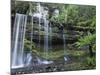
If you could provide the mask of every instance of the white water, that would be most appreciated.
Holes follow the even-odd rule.
[[[64,61],[67,61],[68,60],[66,56],[66,42],[64,30],[63,28],[63,42],[64,46],[63,44],[64,52]]]
[[[47,56],[48,52],[48,44],[49,46],[48,42],[49,28],[49,21],[47,20],[48,10],[45,10],[44,7],[41,6],[40,3],[37,3],[37,12],[33,14],[33,17],[37,17],[39,20],[39,48],[40,46],[40,39],[41,39],[40,35],[41,23],[41,19],[43,19],[44,25],[44,34],[45,32],[44,37],[44,55]]]
[[[49,44],[50,47],[50,50],[52,50],[52,29],[51,24],[50,22],[49,28],[49,32],[50,40],[49,38],[50,42],[50,46]]]
[[[35,13],[34,12],[33,17],[37,17],[37,18],[41,19],[43,15],[42,16],[43,11],[43,7],[39,4],[41,3],[37,3],[37,9]],[[39,19],[39,21],[40,21],[40,20]]]
[[[67,57],[64,56],[64,61],[68,61]]]
[[[15,19],[14,28],[13,32],[13,36],[16,36],[14,37],[13,38],[12,43],[13,41],[12,45],[13,43],[12,47],[13,45],[12,50],[13,48],[12,53],[12,64],[11,65],[12,67],[17,66],[22,66],[20,67],[24,66],[23,58],[24,48],[24,40],[25,34],[26,24],[27,16],[22,14],[16,14]],[[16,29],[15,30],[15,28],[16,28]]]
[[[45,31],[44,40],[44,53],[47,58],[48,48],[48,22],[44,16],[44,33]]]
[[[38,65],[45,64],[52,64],[53,62],[54,61],[42,60],[37,57],[38,63]]]
[[[32,59],[32,57],[31,53],[28,53],[26,59],[25,58],[26,62],[26,66],[29,66]]]
[[[31,53],[26,54],[25,58],[24,56],[23,58],[24,52],[24,42],[26,27],[27,20],[27,16],[22,14],[16,14],[14,28],[13,34],[14,38],[13,36],[12,49],[12,68],[17,68],[27,66],[29,66],[32,59],[32,57]],[[52,41],[51,43],[52,37],[52,27],[48,20],[47,21],[48,10],[43,9],[43,8],[40,4],[39,2],[37,5],[37,10],[39,11],[31,15],[32,17],[32,22],[31,37],[31,46],[33,42],[32,39],[33,41],[33,18],[36,17],[38,18],[39,22],[39,32],[40,33],[41,25],[41,19],[43,19],[44,25],[43,24],[44,28],[44,53],[45,57],[47,57],[49,53],[48,54],[49,47],[51,50],[52,46]],[[38,65],[45,64],[49,64],[53,63],[53,61],[43,60],[41,60],[38,56],[37,58],[37,63]],[[64,32],[64,29],[63,31],[63,35],[62,33],[63,37],[62,37],[63,39],[64,55],[66,55],[66,40]],[[41,39],[40,34],[39,34],[39,48],[40,46],[40,41]],[[64,60],[66,61],[68,60],[67,57],[64,56]],[[24,58],[26,62],[26,63],[25,65]],[[56,11],[57,13],[59,12],[57,11]],[[49,36],[50,34],[50,38]],[[49,41],[50,39],[50,43]]]
[[[49,61],[45,60],[41,62],[43,63],[41,64],[52,64],[53,62],[54,61]]]
[[[63,40],[64,46],[63,44],[64,48],[64,52],[65,54],[66,46],[65,35],[63,32]]]
[[[51,25],[49,28],[49,21],[47,20],[48,10],[44,10],[44,6],[43,8],[40,4],[41,3],[37,3],[37,12],[32,16],[39,18],[39,32],[40,34],[41,24],[41,19],[43,19],[44,25],[44,54],[46,58],[48,54],[49,42],[47,41],[49,41],[48,37],[50,32],[50,34],[52,34],[52,30]],[[42,60],[38,57],[37,56],[38,65],[41,64],[50,64],[54,62],[52,61]],[[41,38],[39,33],[39,35],[39,48],[40,46],[40,40]],[[53,39],[51,37],[50,35],[50,39]]]
[[[37,6],[38,12],[41,16],[41,17],[37,17],[39,18],[39,49],[40,47],[40,43],[41,37],[40,36],[41,24],[42,13],[42,8],[40,4],[41,3],[37,3]]]

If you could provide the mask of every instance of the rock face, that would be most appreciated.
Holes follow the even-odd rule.
[[[64,28],[66,30],[64,34],[65,34],[65,38],[66,42],[71,44],[76,42],[77,41],[79,37],[84,35],[84,32],[90,30],[87,28],[82,28],[75,26],[77,27],[73,26],[69,26],[68,24],[68,26]],[[61,34],[59,27],[56,27],[52,26],[52,35],[48,35],[52,37],[52,43],[59,43],[60,44],[61,43],[62,44],[61,40],[62,41],[63,40],[62,36],[62,32]],[[41,34],[39,34],[39,33],[38,30],[34,29],[33,40],[34,42],[38,42],[38,39],[39,35],[40,35],[41,39],[40,38],[41,42],[42,44],[44,40],[44,33],[45,33],[43,29],[42,28],[40,32]],[[90,29],[92,31],[95,29]],[[55,28],[56,30],[57,31],[54,30]],[[49,41],[51,41],[50,39]]]
[[[80,35],[82,36],[84,32],[88,31],[89,29],[91,32],[95,30],[92,28],[88,28],[87,26],[87,28],[75,26],[76,25],[64,24],[62,25],[66,27],[63,28],[65,29],[65,33],[64,34],[65,34],[66,42],[68,43],[72,43],[76,42]],[[39,33],[38,20],[38,18],[34,17],[33,22],[34,22],[33,35],[33,41],[37,43],[38,43],[39,37],[40,34],[41,40],[40,38],[42,44],[44,41],[44,33],[45,33],[43,28],[44,28],[43,20],[41,18],[41,24],[40,22],[41,26],[41,29]],[[51,23],[52,33],[52,35],[48,35],[52,37],[52,43],[59,43],[60,44],[61,43],[62,44],[61,40],[62,42],[62,38],[63,39],[61,34],[63,33],[60,32],[61,28],[61,25],[58,23],[49,22]],[[14,23],[13,25],[14,19],[15,16],[12,15],[11,19],[12,17],[12,24],[11,27],[12,25],[11,29],[13,33],[13,28],[12,30]],[[26,35],[27,36],[25,37],[30,36],[30,32],[28,28],[26,31],[27,31]],[[30,16],[28,16],[28,20],[30,20]]]

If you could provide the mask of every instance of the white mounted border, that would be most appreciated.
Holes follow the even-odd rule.
[[[49,3],[47,2],[52,3],[60,3],[69,4],[73,4],[86,5],[96,5],[96,0],[15,0],[18,1],[29,1],[40,2],[44,2]]]

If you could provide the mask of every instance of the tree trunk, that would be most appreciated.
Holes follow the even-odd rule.
[[[89,49],[90,57],[93,57],[92,45],[89,45]]]

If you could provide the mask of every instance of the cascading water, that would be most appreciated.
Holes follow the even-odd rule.
[[[26,56],[25,60],[26,64],[26,66],[32,65],[30,63],[32,59],[32,57],[31,53],[28,53]]]
[[[12,46],[12,61],[11,66],[12,68],[16,67],[20,67],[18,66],[23,67],[24,65],[23,59],[24,49],[24,42],[25,32],[26,28],[27,16],[22,14],[16,14],[15,19],[14,27],[13,31],[13,35]]]
[[[49,41],[50,39],[50,45],[49,43],[50,49],[51,51],[52,49],[52,29],[51,24],[50,22],[49,29],[49,37],[50,35],[49,39],[50,37]]]
[[[41,25],[41,21],[42,13],[42,9],[40,3],[37,3],[37,7],[38,13],[41,15],[37,18],[39,18],[39,49],[40,47],[40,42],[41,38],[40,35]]]
[[[47,57],[48,54],[47,54],[48,53],[48,35],[49,35],[48,29],[49,27],[48,27],[49,21],[46,19],[46,13],[44,13],[44,15],[43,15],[43,20],[44,20],[44,33],[46,33],[44,34],[44,55]],[[45,11],[46,12],[46,11]]]
[[[49,21],[47,19],[48,11],[43,9],[45,8],[43,7],[42,7],[40,3],[37,3],[37,11],[33,16],[38,18],[39,22],[39,46],[40,48],[40,44],[41,36],[40,38],[41,34],[40,36],[41,23],[41,18],[43,21],[44,26],[43,24],[44,28],[44,54],[46,58],[48,54],[49,43],[48,41],[50,40],[48,38],[49,34],[49,30],[51,35],[52,32],[51,25],[49,29]],[[38,57],[36,57],[38,62],[38,65],[43,64],[50,64],[54,62],[52,61],[42,60]]]
[[[25,57],[26,61],[25,65],[28,66],[29,66],[33,63],[31,63],[32,57],[32,52],[30,51]],[[30,49],[32,50],[33,38],[33,17],[30,13],[31,19],[31,37],[30,35],[31,39],[30,42],[31,40],[31,48]]]
[[[65,54],[66,44],[65,38],[64,29],[63,31],[63,38],[64,48],[64,52]]]
[[[66,54],[66,41],[64,33],[63,32],[63,37],[64,49],[64,55],[67,55]],[[64,60],[67,61],[67,57],[65,56],[64,56]]]
[[[32,62],[33,56],[32,58],[32,54],[33,53],[29,52],[25,54],[24,49],[24,45],[25,33],[27,28],[26,27],[28,16],[23,14],[19,14],[17,13],[15,17],[15,19],[13,31],[12,48],[11,46],[12,51],[11,60],[11,67],[14,68],[18,68],[22,67],[29,66],[32,64],[30,63],[34,64],[34,62]],[[50,25],[49,27],[49,21],[47,19],[48,11],[46,10],[44,10],[43,6],[42,8],[39,2],[37,9],[38,7],[38,12],[33,14],[32,13],[30,14],[31,18],[31,27],[32,25],[31,29],[32,27],[31,31],[31,35],[30,39],[31,37],[30,43],[31,41],[31,48],[32,50],[33,36],[33,18],[36,17],[38,18],[39,22],[39,33],[40,33],[41,25],[41,19],[43,19],[44,27],[44,53],[47,58],[48,52],[49,42],[48,42],[49,40],[48,39],[49,33],[52,34],[52,29]],[[49,64],[53,63],[53,61],[43,60],[37,56],[36,57],[37,63],[38,65],[41,64],[39,65],[44,64]],[[39,45],[40,43],[40,34],[39,35]],[[50,38],[51,39],[52,39],[51,35]]]
[[[63,28],[63,42],[64,46],[63,44],[64,50],[64,61],[67,61],[68,60],[66,56],[66,42],[64,30]]]
[[[44,55],[47,56],[48,50],[48,39],[49,31],[48,33],[49,29],[49,21],[47,19],[48,11],[44,9],[45,8],[41,6],[40,3],[37,3],[37,11],[33,16],[38,18],[39,22],[39,48],[40,46],[40,35],[41,23],[41,19],[43,19],[44,27],[44,34],[45,32],[44,37]]]

